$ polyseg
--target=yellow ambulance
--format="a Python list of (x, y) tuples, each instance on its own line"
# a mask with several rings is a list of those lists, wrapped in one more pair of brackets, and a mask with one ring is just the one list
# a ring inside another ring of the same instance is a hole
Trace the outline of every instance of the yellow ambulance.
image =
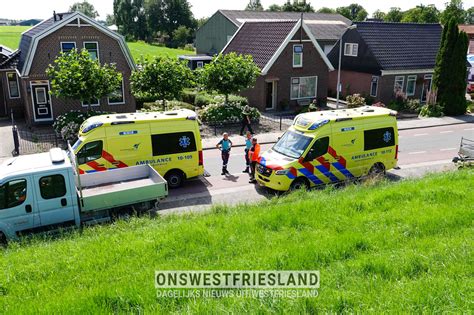
[(150, 164), (167, 180), (170, 188), (180, 187), (185, 179), (192, 178), (203, 174), (204, 170), (201, 138), (196, 113), (190, 110), (182, 109), (164, 112), (154, 112), (115, 114), (95, 116), (86, 120), (80, 127), (79, 138), (72, 147), (77, 157), (80, 173), (86, 173), (109, 170), (135, 165)]
[(383, 173), (387, 170), (396, 167), (398, 158), (398, 132), (395, 111), (378, 107), (366, 106), (360, 108), (313, 112), (299, 115), (295, 118), (293, 124), (271, 149), (262, 154), (257, 166), (256, 177), (259, 184), (279, 191), (283, 191), (349, 180), (369, 174)]

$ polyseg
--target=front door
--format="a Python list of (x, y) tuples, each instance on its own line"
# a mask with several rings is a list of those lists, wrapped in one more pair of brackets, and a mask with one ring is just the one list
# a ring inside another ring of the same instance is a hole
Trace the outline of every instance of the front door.
[(276, 86), (277, 82), (275, 81), (271, 81), (273, 82), (267, 82), (266, 85), (266, 110), (270, 110), (275, 109), (276, 105)]
[(53, 120), (53, 115), (52, 111), (50, 98), (49, 93), (49, 88), (48, 84), (36, 84), (38, 85), (33, 85), (31, 90), (33, 103), (34, 119), (36, 121), (49, 121)]
[(428, 95), (428, 94), (431, 90), (432, 84), (432, 75), (425, 75), (424, 78), (422, 92), (421, 99), (421, 103), (426, 103)]

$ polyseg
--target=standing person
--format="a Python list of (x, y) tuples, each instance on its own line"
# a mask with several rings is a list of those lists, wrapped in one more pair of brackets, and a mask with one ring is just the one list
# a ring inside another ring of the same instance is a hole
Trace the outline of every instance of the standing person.
[(309, 112), (314, 112), (319, 110), (319, 108), (317, 104), (317, 100), (315, 98), (309, 106), (308, 111)]
[(246, 104), (242, 112), (242, 126), (240, 132), (241, 137), (245, 128), (246, 126), (252, 135), (254, 133), (251, 126), (251, 114), (250, 107), (247, 105)]
[(232, 146), (232, 142), (228, 137), (228, 133), (223, 133), (223, 139), (221, 139), (215, 147), (222, 151), (221, 152), (222, 161), (223, 161), (222, 171), (221, 175), (224, 175), (229, 174), (227, 167), (230, 155), (230, 151)]
[(258, 159), (260, 155), (260, 146), (258, 143), (257, 138), (254, 137), (252, 140), (252, 145), (249, 151), (249, 158), (251, 162), (251, 170), (249, 183), (254, 183), (256, 182), (255, 177), (256, 165), (258, 161)]
[(249, 132), (251, 131), (247, 131), (245, 138), (245, 153), (246, 167), (243, 173), (249, 173), (250, 164), (251, 164), (250, 158), (249, 156), (249, 152), (252, 146), (252, 134)]

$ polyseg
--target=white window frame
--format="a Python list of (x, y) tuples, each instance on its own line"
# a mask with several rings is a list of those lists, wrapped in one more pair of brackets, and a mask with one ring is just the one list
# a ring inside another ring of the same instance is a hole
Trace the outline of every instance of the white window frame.
[[(292, 46), (294, 47), (293, 48), (292, 61), (293, 68), (302, 68), (303, 66), (303, 50), (304, 46), (301, 44), (296, 44)], [(301, 58), (300, 59), (300, 64), (295, 64), (295, 54), (299, 54)], [(301, 53), (295, 53), (295, 47), (301, 47)]]
[(95, 60), (100, 61), (99, 44), (97, 41), (86, 41), (84, 42), (83, 43), (83, 47), (86, 51), (87, 50), (85, 46), (87, 45), (85, 44), (96, 44), (97, 58), (97, 59)]
[(75, 41), (68, 41), (62, 42), (61, 40), (60, 45), (61, 52), (64, 52), (63, 48), (63, 44), (69, 44), (73, 43), (74, 44), (74, 48), (72, 49), (77, 49), (77, 45)]
[(401, 85), (400, 91), (403, 92), (404, 92), (405, 78), (405, 76), (395, 76), (394, 85), (394, 89), (393, 87), (394, 92), (397, 92), (396, 85), (397, 87), (397, 81), (401, 81), (402, 84)]
[[(344, 50), (344, 56), (357, 57), (358, 55), (358, 43), (345, 43)], [(348, 49), (349, 47), (349, 51), (348, 53)], [(355, 49), (355, 53), (354, 51)]]
[(196, 66), (196, 68), (203, 68), (204, 66), (204, 62), (202, 61), (197, 61)]
[[(21, 98), (21, 94), (19, 82), (18, 76), (16, 72), (6, 72), (6, 81), (8, 89), (9, 99), (17, 99)], [(8, 76), (8, 74), (10, 74), (12, 73), (15, 75), (17, 87), (18, 92), (18, 96), (14, 97), (12, 97), (10, 89), (10, 82)]]
[[(372, 76), (370, 87), (370, 96), (373, 97), (377, 97), (378, 92), (378, 88), (380, 77), (378, 76)], [(374, 83), (374, 79), (376, 79), (376, 84), (375, 82), (376, 86), (375, 95), (372, 94), (372, 86)]]
[(122, 102), (111, 102), (109, 97), (107, 97), (108, 103), (108, 105), (114, 106), (117, 105), (122, 105), (126, 103), (125, 100), (125, 96), (124, 83), (123, 76), (122, 79)]
[[(414, 96), (416, 93), (416, 87), (417, 75), (409, 75), (408, 77), (407, 75), (406, 91), (406, 95), (409, 96)], [(408, 89), (409, 85), (409, 81), (410, 82), (412, 81), (414, 82), (413, 91), (412, 93), (409, 93)]]
[[(317, 96), (318, 80), (318, 76), (304, 76), (302, 77), (291, 77), (290, 80), (290, 100), (310, 99), (318, 97)], [(301, 79), (306, 79), (308, 78), (314, 78), (315, 80), (315, 88), (314, 95), (312, 96), (301, 97), (300, 94), (300, 88), (298, 88), (298, 97), (293, 99), (292, 94), (293, 80), (295, 79), (299, 79), (300, 82), (298, 84), (299, 87), (301, 83)]]
[[(100, 99), (97, 99), (97, 103), (93, 104), (90, 104), (91, 107), (95, 107), (100, 106)], [(89, 105), (84, 103), (84, 102), (81, 101), (81, 102), (82, 107), (88, 107)]]
[[(36, 104), (41, 105), (46, 104), (48, 103), (47, 99), (46, 90), (45, 88), (36, 88), (35, 91), (36, 100)], [(44, 94), (44, 102), (40, 102), (38, 96), (38, 91), (39, 91), (42, 90)]]

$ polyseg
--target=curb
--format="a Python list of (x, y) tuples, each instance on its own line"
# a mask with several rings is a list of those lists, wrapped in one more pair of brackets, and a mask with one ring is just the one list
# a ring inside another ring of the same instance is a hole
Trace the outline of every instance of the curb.
[[(469, 122), (468, 121), (462, 122), (456, 122), (444, 124), (437, 125), (421, 126), (412, 127), (398, 128), (398, 130), (406, 130), (423, 129), (437, 127), (449, 126), (454, 125), (470, 124), (474, 124), (474, 120)], [(264, 142), (259, 142), (259, 144), (272, 144), (277, 143), (274, 141), (262, 141)], [(203, 147), (203, 150), (208, 150), (217, 149), (213, 146), (211, 147)], [(246, 144), (240, 144), (233, 146), (233, 148), (242, 147), (246, 146), (244, 145)]]

